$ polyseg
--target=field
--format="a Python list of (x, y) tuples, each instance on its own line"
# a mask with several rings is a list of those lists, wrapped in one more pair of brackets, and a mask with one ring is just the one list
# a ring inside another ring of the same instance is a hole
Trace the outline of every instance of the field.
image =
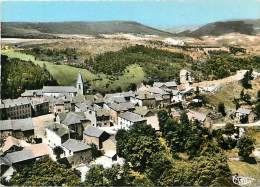
[(47, 69), (58, 82), (61, 85), (74, 85), (77, 77), (78, 73), (81, 72), (85, 79), (89, 81), (92, 86), (92, 88), (102, 92), (107, 91), (115, 90), (119, 85), (122, 89), (126, 89), (130, 83), (134, 83), (139, 84), (144, 80), (145, 76), (143, 70), (139, 66), (133, 65), (128, 68), (123, 75), (116, 79), (113, 77), (109, 77), (103, 74), (94, 74), (87, 70), (73, 67), (66, 65), (56, 65), (50, 62), (44, 61), (35, 60), (33, 56), (22, 53), (18, 51), (10, 50), (6, 50), (1, 53), (8, 56), (11, 58), (18, 58), (22, 60), (28, 61), (32, 61), (34, 64), (38, 64), (39, 66), (43, 67), (45, 63)]

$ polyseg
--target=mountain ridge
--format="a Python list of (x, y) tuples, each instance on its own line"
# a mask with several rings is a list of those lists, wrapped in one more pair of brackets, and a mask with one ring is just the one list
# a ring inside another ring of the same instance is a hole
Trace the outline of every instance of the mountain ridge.
[(69, 21), (63, 22), (2, 22), (1, 25), (2, 29), (1, 33), (2, 37), (18, 37), (27, 38), (44, 37), (58, 37), (54, 34), (74, 34), (95, 35), (103, 34), (124, 33), (144, 34), (170, 36), (174, 34), (164, 31), (132, 21), (99, 21), (95, 22)]

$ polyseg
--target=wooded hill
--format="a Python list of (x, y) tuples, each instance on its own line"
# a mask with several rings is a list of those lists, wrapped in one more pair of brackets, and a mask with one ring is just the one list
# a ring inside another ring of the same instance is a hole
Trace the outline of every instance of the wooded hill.
[(32, 22), (1, 22), (2, 29), (1, 33), (3, 38), (6, 37), (32, 38), (53, 38), (58, 37), (53, 34), (71, 34), (94, 35), (103, 34), (124, 33), (143, 34), (156, 35), (169, 36), (173, 34), (163, 31), (141, 24), (137, 22), (127, 21), (104, 21), (102, 22), (38, 22), (40, 23)]

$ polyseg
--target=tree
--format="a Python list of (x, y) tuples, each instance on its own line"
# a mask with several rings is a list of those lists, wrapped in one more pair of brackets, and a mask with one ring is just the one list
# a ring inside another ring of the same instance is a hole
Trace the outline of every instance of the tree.
[(129, 168), (126, 165), (122, 167), (118, 165), (114, 165), (110, 168), (105, 169), (103, 166), (99, 165), (93, 165), (90, 169), (86, 175), (86, 180), (84, 184), (84, 185), (89, 186), (125, 186), (130, 184)]
[(160, 110), (158, 113), (159, 125), (162, 132), (164, 128), (164, 126), (166, 122), (169, 118), (169, 116), (168, 112), (164, 110)]
[(218, 105), (218, 112), (222, 114), (224, 116), (226, 116), (225, 107), (224, 103), (222, 102), (221, 101)]
[[(158, 138), (156, 137), (155, 130), (150, 126), (146, 124), (136, 124), (138, 125), (133, 125), (127, 132), (121, 131), (120, 134), (117, 134), (116, 137), (118, 148), (119, 153), (126, 159), (126, 162), (130, 162), (133, 168), (133, 169), (138, 171), (143, 172), (150, 163), (150, 157), (151, 157), (153, 153), (157, 152), (161, 149)], [(123, 135), (122, 137), (123, 133), (127, 134), (124, 138)]]
[(230, 123), (227, 123), (225, 126), (224, 132), (226, 133), (224, 134), (230, 135), (234, 134), (236, 131), (234, 124)]
[(62, 185), (69, 186), (76, 186), (80, 184), (80, 180), (78, 176), (70, 169), (66, 169), (61, 165), (53, 161), (48, 158), (44, 158), (39, 160), (34, 163), (29, 163), (26, 165), (18, 169), (16, 174), (12, 177), (11, 181), (11, 185), (26, 186), (64, 186)]
[(63, 147), (57, 146), (56, 147), (55, 146), (53, 150), (55, 155), (56, 155), (57, 159), (60, 159), (60, 155), (64, 153), (64, 150), (61, 148)]
[(128, 90), (135, 91), (136, 91), (137, 87), (138, 86), (134, 83), (130, 83), (129, 87), (128, 85)]
[(180, 119), (181, 123), (187, 125), (189, 124), (189, 119), (186, 112), (182, 112)]
[(245, 73), (243, 79), (241, 81), (243, 87), (247, 89), (251, 88), (252, 87), (251, 82), (252, 79), (253, 81), (252, 70), (251, 68), (250, 70)]
[(103, 154), (100, 152), (102, 151), (98, 150), (97, 146), (93, 143), (91, 143), (90, 146), (91, 146), (92, 158), (93, 159), (95, 159)]
[(245, 158), (248, 158), (254, 149), (255, 140), (250, 137), (246, 136), (242, 137), (238, 142), (238, 146), (237, 146), (239, 150), (238, 155)]
[(160, 185), (160, 179), (164, 172), (166, 170), (170, 168), (171, 168), (171, 164), (172, 164), (168, 157), (166, 156), (164, 152), (160, 151), (155, 153), (150, 157), (151, 161), (150, 160), (151, 165), (147, 168), (145, 174), (146, 172), (148, 176), (151, 181), (153, 181), (154, 184), (159, 185)]

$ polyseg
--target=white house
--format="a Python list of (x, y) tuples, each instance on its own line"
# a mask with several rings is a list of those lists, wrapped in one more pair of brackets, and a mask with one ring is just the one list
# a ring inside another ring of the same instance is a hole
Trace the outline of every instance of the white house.
[(69, 131), (68, 127), (62, 124), (54, 123), (50, 123), (52, 124), (48, 124), (45, 129), (46, 131), (46, 136), (48, 145), (52, 148), (56, 147), (57, 146), (61, 146), (62, 144), (63, 143), (68, 140), (69, 136)]
[(128, 130), (132, 125), (136, 124), (145, 123), (146, 121), (146, 119), (135, 113), (133, 113), (128, 111), (123, 113), (118, 116), (118, 127), (121, 128)]

